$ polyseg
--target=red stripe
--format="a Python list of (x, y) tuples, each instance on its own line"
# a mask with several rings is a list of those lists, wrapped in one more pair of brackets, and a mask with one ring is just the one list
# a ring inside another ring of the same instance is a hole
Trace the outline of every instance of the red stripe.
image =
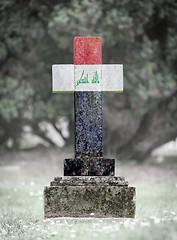
[(100, 64), (102, 63), (101, 44), (101, 38), (99, 37), (75, 37), (74, 40), (74, 65), (93, 65)]

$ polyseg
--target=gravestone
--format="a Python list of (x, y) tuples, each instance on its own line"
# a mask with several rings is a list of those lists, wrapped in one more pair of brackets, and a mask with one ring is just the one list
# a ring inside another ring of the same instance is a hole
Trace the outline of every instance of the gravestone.
[(74, 65), (53, 65), (52, 69), (53, 81), (53, 92), (74, 92), (75, 126), (75, 159), (64, 159), (64, 176), (60, 177), (55, 177), (50, 186), (46, 186), (44, 190), (44, 217), (135, 217), (135, 188), (128, 186), (128, 182), (123, 177), (115, 176), (115, 159), (103, 158), (103, 119), (102, 96), (102, 92), (123, 92), (123, 66), (118, 64), (111, 65), (106, 65), (102, 64), (101, 47), (101, 38), (97, 37), (76, 37), (74, 40)]

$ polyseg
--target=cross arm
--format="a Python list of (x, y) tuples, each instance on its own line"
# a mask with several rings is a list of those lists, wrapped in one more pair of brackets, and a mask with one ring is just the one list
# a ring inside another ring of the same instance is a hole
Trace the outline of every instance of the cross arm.
[(115, 92), (123, 92), (123, 65), (119, 64), (112, 64), (90, 65), (79, 65), (67, 64), (65, 65), (61, 64), (57, 64), (52, 66), (52, 90), (54, 93), (59, 92), (63, 92), (86, 91), (92, 91)]

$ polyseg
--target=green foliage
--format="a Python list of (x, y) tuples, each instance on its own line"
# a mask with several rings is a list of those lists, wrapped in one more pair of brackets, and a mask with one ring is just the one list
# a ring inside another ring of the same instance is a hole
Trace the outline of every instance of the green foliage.
[(11, 77), (7, 77), (4, 82), (0, 80), (0, 94), (2, 98), (1, 102), (0, 103), (0, 110), (2, 118), (3, 118), (7, 121), (11, 121), (11, 120), (16, 118), (19, 117), (26, 107), (26, 104), (28, 104), (28, 101), (33, 94), (34, 94), (34, 90), (29, 86), (26, 86), (25, 81), (20, 81)]
[[(177, 70), (176, 72), (177, 43), (176, 28), (177, 4), (175, 0), (168, 1), (164, 0), (142, 1), (140, 0), (132, 2), (131, 0), (117, 1), (109, 0), (94, 0), (52, 1), (36, 1), (38, 0), (18, 1), (12, 0), (10, 1), (1, 1), (0, 6), (0, 61), (1, 65), (0, 82), (0, 96), (1, 100), (0, 105), (0, 141), (2, 145), (6, 144), (6, 140), (12, 134), (8, 130), (9, 126), (14, 124), (14, 119), (20, 119), (22, 125), (28, 121), (28, 124), (36, 125), (42, 120), (47, 120), (55, 123), (58, 116), (65, 116), (72, 122), (73, 100), (73, 95), (69, 94), (51, 94), (51, 64), (56, 63), (72, 63), (73, 45), (73, 38), (76, 36), (101, 36), (103, 44), (103, 63), (124, 63), (124, 80), (126, 92), (126, 102), (128, 102), (129, 108), (137, 114), (142, 116), (155, 106), (164, 98), (170, 96), (176, 87)], [(114, 97), (115, 108), (124, 108), (123, 102), (121, 106)], [(108, 94), (105, 99), (109, 98)]]
[[(58, 47), (72, 49), (71, 41), (74, 35), (82, 36), (97, 35), (102, 36), (103, 42), (103, 61), (106, 63), (119, 62), (124, 64), (125, 88), (130, 93), (130, 105), (137, 113), (144, 114), (155, 104), (161, 99), (171, 94), (176, 86), (176, 71), (173, 66), (177, 54), (175, 44), (175, 14), (177, 11), (175, 0), (168, 4), (164, 1), (152, 1), (148, 2), (136, 1), (136, 4), (129, 1), (83, 1), (73, 0), (70, 5), (56, 5), (53, 12), (48, 26), (50, 35), (55, 39), (60, 39)], [(173, 50), (175, 58), (170, 57)], [(167, 24), (171, 21), (171, 26)]]

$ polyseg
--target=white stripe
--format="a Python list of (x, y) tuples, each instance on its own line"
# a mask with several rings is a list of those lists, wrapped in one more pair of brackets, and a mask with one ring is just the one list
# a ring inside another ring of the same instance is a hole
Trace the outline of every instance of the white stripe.
[(68, 65), (53, 65), (52, 68), (53, 90), (53, 92), (62, 92), (85, 91), (104, 91), (123, 92), (123, 65), (117, 64), (113, 64), (91, 65), (74, 65), (70, 64)]
[(57, 92), (59, 91), (63, 92), (68, 91), (70, 92), (74, 91), (74, 65), (70, 64), (65, 64), (67, 65), (62, 64), (52, 65), (52, 88), (53, 92)]
[(108, 65), (102, 65), (102, 80), (103, 84), (102, 91), (113, 91), (122, 92), (123, 90), (123, 65), (117, 64), (113, 64)]

